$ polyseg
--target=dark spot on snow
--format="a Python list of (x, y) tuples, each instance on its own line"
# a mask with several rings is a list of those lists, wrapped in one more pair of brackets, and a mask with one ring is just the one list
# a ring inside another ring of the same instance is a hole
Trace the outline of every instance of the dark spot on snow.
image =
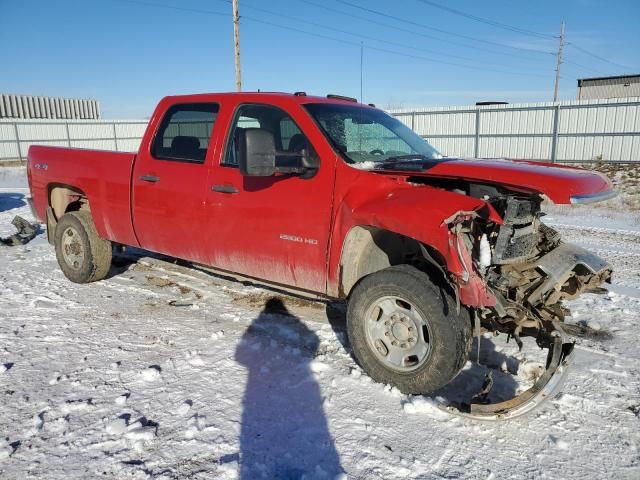
[(117, 418), (119, 418), (125, 420), (125, 423), (128, 425), (130, 421), (131, 415), (132, 414), (126, 413), (122, 414)]
[(162, 370), (160, 366), (158, 365), (151, 365), (147, 368), (154, 369), (158, 372), (160, 373)]
[(640, 418), (640, 405), (632, 405), (626, 408), (632, 412), (635, 416)]
[(193, 305), (193, 303), (189, 302), (185, 302), (178, 300), (172, 300), (167, 303), (171, 306), (178, 307), (189, 307)]
[(392, 447), (388, 445), (384, 445), (384, 446), (388, 451), (393, 452), (393, 448)]
[(122, 464), (129, 465), (137, 466), (144, 465), (146, 461), (142, 460), (126, 460), (121, 462)]
[(5, 390), (5, 395), (12, 395), (16, 392), (13, 390)]
[(151, 420), (146, 420), (146, 424), (145, 422), (144, 426), (152, 427), (156, 429), (156, 432), (159, 426), (159, 423), (156, 422)]
[(65, 400), (65, 403), (68, 404), (82, 404), (93, 405), (93, 400), (92, 398), (88, 398), (86, 399), (79, 399)]
[(5, 363), (4, 366), (6, 370), (7, 371), (11, 369), (14, 365), (14, 363), (10, 362), (9, 363)]

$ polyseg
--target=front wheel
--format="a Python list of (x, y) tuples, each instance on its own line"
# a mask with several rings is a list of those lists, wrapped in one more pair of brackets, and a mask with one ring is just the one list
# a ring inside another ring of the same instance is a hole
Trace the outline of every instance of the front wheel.
[(471, 322), (468, 312), (463, 308), (458, 315), (453, 299), (447, 292), (433, 284), (427, 274), (409, 265), (398, 265), (376, 272), (364, 278), (354, 289), (350, 296), (347, 315), (347, 327), (349, 339), (356, 359), (365, 371), (376, 381), (394, 386), (405, 394), (428, 394), (449, 383), (459, 372), (466, 361), (471, 343)]
[(68, 279), (76, 283), (87, 283), (103, 279), (108, 274), (112, 260), (112, 246), (110, 241), (100, 238), (97, 233), (90, 213), (86, 211), (77, 211), (63, 215), (57, 225), (55, 231), (55, 246), (56, 256), (61, 269)]

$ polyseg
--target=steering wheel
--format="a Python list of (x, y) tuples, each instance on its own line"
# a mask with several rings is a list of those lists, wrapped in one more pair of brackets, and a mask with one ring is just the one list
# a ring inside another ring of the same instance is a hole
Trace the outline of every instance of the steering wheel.
[(373, 155), (384, 155), (384, 151), (383, 151), (380, 149), (375, 149), (369, 152), (369, 153)]

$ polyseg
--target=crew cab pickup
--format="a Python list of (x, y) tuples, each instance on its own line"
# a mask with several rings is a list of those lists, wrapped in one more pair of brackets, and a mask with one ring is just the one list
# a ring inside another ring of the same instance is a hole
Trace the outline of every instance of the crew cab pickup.
[(469, 415), (497, 418), (525, 413), (555, 391), (570, 360), (573, 344), (564, 340), (562, 324), (566, 309), (560, 304), (611, 279), (611, 266), (586, 250), (562, 241), (556, 231), (541, 222), (543, 199), (558, 204), (584, 203), (607, 199), (615, 194), (609, 179), (598, 173), (570, 167), (528, 161), (446, 158), (402, 123), (379, 109), (339, 96), (319, 97), (296, 93), (225, 93), (165, 97), (157, 106), (136, 154), (32, 145), (28, 155), (28, 176), (35, 213), (45, 222), (62, 271), (73, 283), (101, 280), (109, 271), (114, 246), (134, 246), (308, 293), (348, 301), (347, 330), (354, 357), (374, 380), (397, 386), (403, 393), (429, 394), (453, 380), (467, 360), (474, 329), (508, 333), (521, 346), (521, 337), (530, 336), (549, 351), (547, 369), (534, 386), (518, 398), (492, 405), (472, 404), (459, 409)]

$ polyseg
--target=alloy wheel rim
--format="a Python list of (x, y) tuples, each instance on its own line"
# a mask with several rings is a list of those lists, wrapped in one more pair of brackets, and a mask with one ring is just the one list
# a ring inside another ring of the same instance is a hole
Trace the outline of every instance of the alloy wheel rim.
[(417, 369), (424, 364), (431, 350), (429, 325), (415, 306), (405, 299), (398, 296), (386, 296), (379, 299), (368, 308), (365, 318), (365, 326), (367, 342), (370, 348), (381, 362), (387, 367), (400, 372), (409, 372)]

